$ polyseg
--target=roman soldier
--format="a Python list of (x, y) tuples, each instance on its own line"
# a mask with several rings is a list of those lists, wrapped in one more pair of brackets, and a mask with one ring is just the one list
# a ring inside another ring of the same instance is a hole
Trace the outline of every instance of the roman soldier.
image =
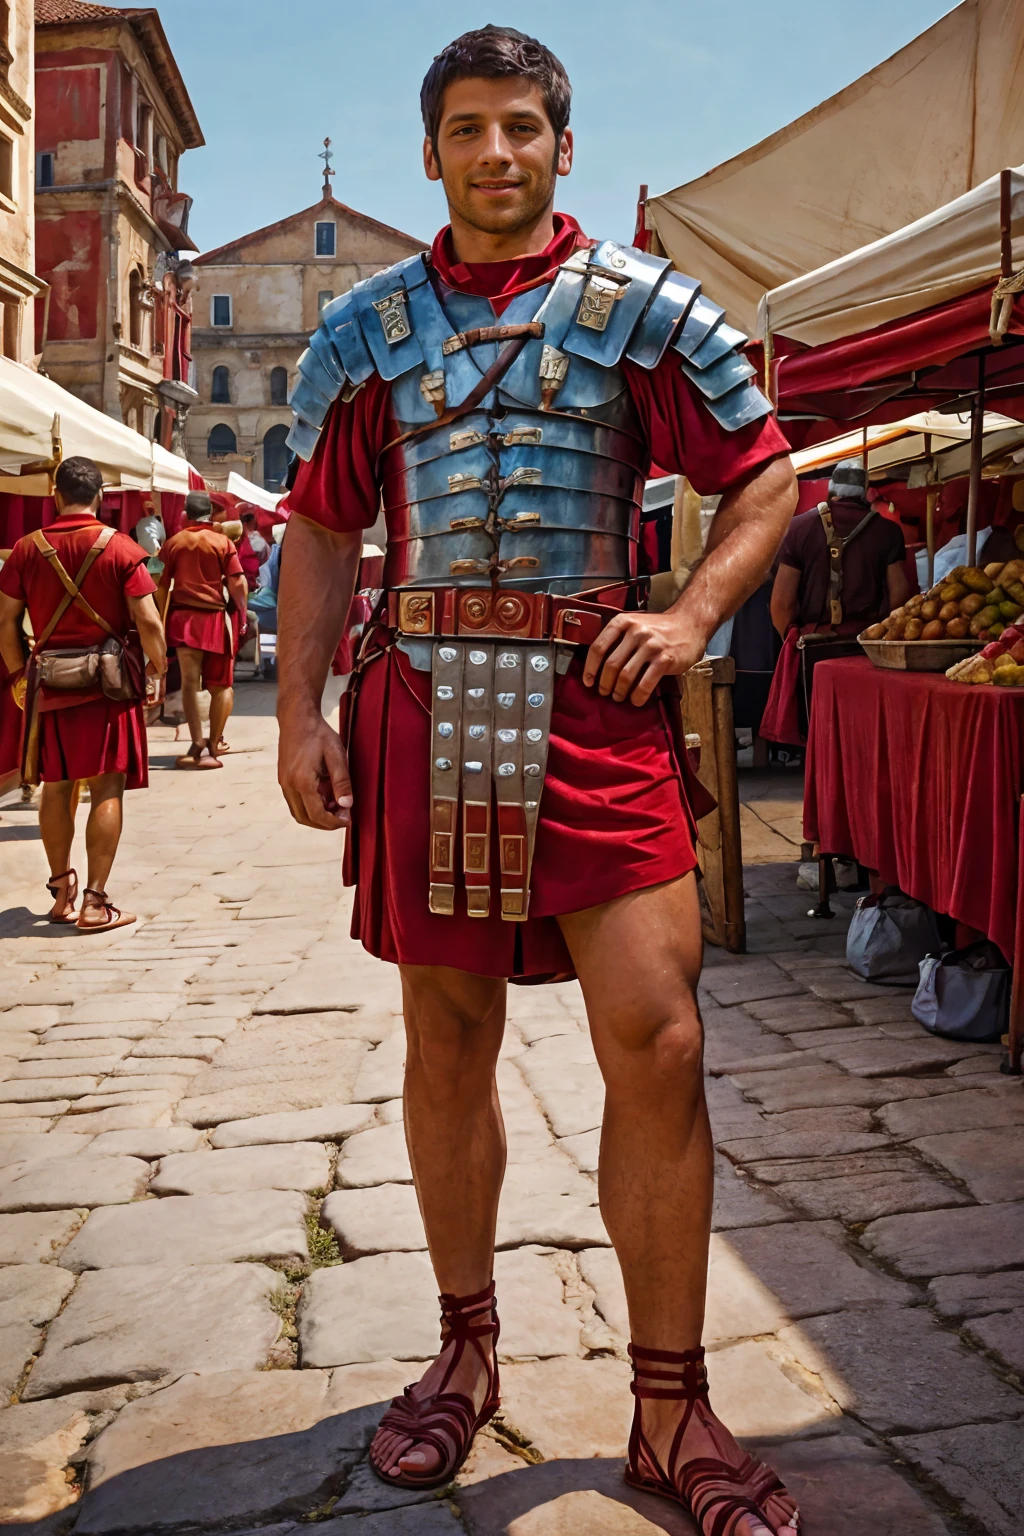
[[(769, 1469), (744, 1455), (709, 1407), (701, 1341), (711, 1200), (712, 1146), (704, 1098), (697, 984), (702, 956), (694, 823), (702, 807), (679, 734), (678, 676), (700, 659), (716, 626), (765, 580), (797, 499), (787, 447), (725, 312), (665, 260), (585, 233), (553, 208), (556, 179), (571, 170), (570, 83), (551, 51), (511, 28), (487, 27), (462, 36), (435, 58), (422, 87), (425, 174), (443, 184), (451, 219), (429, 250), (380, 273), (329, 304), (300, 364), (290, 443), (300, 457), (279, 594), (279, 778), (295, 819), (310, 827), (349, 827), (345, 877), (356, 885), (353, 932), (372, 953), (401, 966), (408, 1043), (404, 1106), (412, 1164), (442, 1304), (439, 1360), (383, 1415), (370, 1458), (387, 1484), (425, 1489), (448, 1483), (499, 1402), (492, 1245), (506, 1151), (495, 1083), (508, 983), (579, 975), (607, 1093), (600, 1175), (601, 1210), (622, 1266), (631, 1317), (636, 1414), (626, 1474), (629, 1482), (685, 1504), (708, 1536), (794, 1536), (795, 1504)], [(703, 563), (669, 612), (648, 613), (638, 553), (642, 490), (652, 458), (705, 492), (723, 492)], [(382, 590), (364, 634), (341, 736), (321, 716), (321, 695), (351, 601), (363, 536), (383, 501), (388, 533)]]

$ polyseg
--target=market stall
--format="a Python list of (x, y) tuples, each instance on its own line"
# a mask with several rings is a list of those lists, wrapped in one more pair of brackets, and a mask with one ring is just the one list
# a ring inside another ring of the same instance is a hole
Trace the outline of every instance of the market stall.
[[(914, 224), (767, 294), (759, 309), (768, 376), (800, 470), (807, 476), (828, 465), (837, 446), (863, 456), (876, 491), (921, 492), (928, 502), (921, 592), (863, 636), (864, 657), (823, 662), (817, 667), (806, 764), (804, 833), (822, 849), (822, 915), (831, 855), (855, 859), (884, 882), (992, 941), (1020, 974), (1021, 808), (1024, 786), (1024, 648), (1024, 559), (1020, 559), (1024, 514), (1024, 247), (1024, 172), (1007, 170)], [(1024, 1021), (1018, 994), (1011, 1009), (1010, 1067), (1019, 1072)], [(947, 517), (937, 538), (938, 498), (960, 488), (959, 519)], [(985, 549), (986, 522), (1001, 525)]]

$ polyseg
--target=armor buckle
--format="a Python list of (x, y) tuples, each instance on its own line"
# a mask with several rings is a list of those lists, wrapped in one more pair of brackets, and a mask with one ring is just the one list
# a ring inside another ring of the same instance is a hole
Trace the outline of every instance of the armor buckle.
[(584, 289), (576, 319), (576, 323), (583, 327), (599, 332), (605, 331), (609, 322), (614, 304), (628, 289), (631, 280), (604, 271), (591, 269), (589, 279)]
[(390, 347), (412, 336), (412, 332), (406, 311), (407, 295), (404, 288), (396, 291), (381, 300), (373, 301), (373, 306), (380, 318), (386, 342)]

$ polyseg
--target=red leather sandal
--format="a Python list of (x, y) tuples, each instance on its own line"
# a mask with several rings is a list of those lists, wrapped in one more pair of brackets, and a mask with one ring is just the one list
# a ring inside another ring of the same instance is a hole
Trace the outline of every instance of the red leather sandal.
[[(52, 908), (48, 916), (48, 921), (55, 924), (74, 925), (77, 921), (77, 915), (74, 909), (78, 894), (78, 879), (74, 869), (51, 876), (45, 887), (54, 899), (54, 907), (62, 896), (65, 903), (65, 913), (55, 916)], [(61, 882), (67, 881), (67, 886), (63, 890)]]
[[(496, 1349), (500, 1325), (494, 1306), (495, 1289), (493, 1282), (484, 1291), (464, 1297), (441, 1294), (441, 1349), (454, 1340), (455, 1346), (437, 1394), (418, 1402), (407, 1387), (402, 1397), (395, 1398), (381, 1420), (369, 1453), (370, 1465), (378, 1477), (390, 1486), (426, 1490), (441, 1487), (450, 1482), (465, 1461), (477, 1432), (492, 1418), (500, 1405)], [(394, 1477), (379, 1463), (374, 1451), (382, 1432), (391, 1432), (435, 1449), (443, 1459), (441, 1469), (422, 1474), (400, 1471)], [(474, 1347), (488, 1372), (488, 1391), (479, 1413), (468, 1395), (444, 1390), (469, 1346)]]
[[(690, 1512), (705, 1536), (724, 1536), (738, 1515), (751, 1514), (769, 1529), (773, 1528), (762, 1507), (771, 1496), (787, 1496), (787, 1490), (770, 1467), (748, 1456), (735, 1468), (718, 1459), (705, 1457), (679, 1462), (684, 1435), (698, 1402), (709, 1402), (704, 1348), (681, 1353), (640, 1349), (630, 1343), (629, 1352), (635, 1374), (631, 1387), (636, 1400), (624, 1479), (632, 1487), (673, 1500)], [(642, 1399), (685, 1401), (686, 1407), (672, 1441), (665, 1470), (642, 1428)], [(799, 1516), (794, 1513), (784, 1531), (797, 1528)]]

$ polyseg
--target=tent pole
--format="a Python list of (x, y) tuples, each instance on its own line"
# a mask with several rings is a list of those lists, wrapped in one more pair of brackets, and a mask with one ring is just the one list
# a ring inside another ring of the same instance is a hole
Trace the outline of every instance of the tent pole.
[(977, 555), (977, 523), (981, 489), (985, 403), (985, 354), (981, 353), (978, 359), (978, 388), (972, 406), (971, 433), (971, 454), (966, 536), (967, 540), (967, 565), (975, 566)]
[(862, 450), (862, 464), (866, 482), (868, 477), (869, 467), (869, 457), (868, 428), (866, 425), (863, 429)]
[(1004, 280), (1013, 274), (1011, 173), (1010, 169), (1003, 169), (1000, 174), (1000, 233), (1001, 255), (1001, 276)]
[[(935, 514), (938, 492), (936, 488), (928, 487), (926, 495), (926, 539), (927, 561), (927, 586), (929, 590), (934, 584), (935, 544)], [(932, 441), (931, 434), (927, 432), (924, 436), (924, 452), (926, 457), (930, 462)]]

